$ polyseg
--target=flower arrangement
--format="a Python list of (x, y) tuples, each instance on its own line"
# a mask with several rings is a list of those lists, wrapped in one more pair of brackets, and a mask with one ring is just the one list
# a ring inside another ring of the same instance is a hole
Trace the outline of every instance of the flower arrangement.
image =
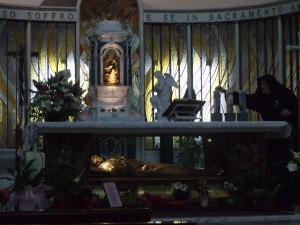
[(205, 179), (201, 179), (196, 183), (198, 184), (197, 188), (200, 196), (203, 197), (208, 197), (209, 195), (208, 188), (209, 190), (207, 180)]
[(11, 180), (13, 181), (12, 185), (4, 189), (1, 193), (2, 199), (4, 204), (7, 210), (12, 211), (18, 210), (23, 211), (44, 210), (48, 209), (51, 205), (51, 197), (52, 187), (45, 185), (43, 180), (44, 176), (44, 169), (42, 169), (34, 176), (31, 174), (35, 173), (35, 169), (30, 168), (34, 162), (34, 158), (25, 164), (23, 159), (22, 162), (24, 166), (20, 174), (15, 170), (8, 168), (8, 173), (12, 176), (0, 178), (3, 179)]
[(76, 120), (78, 120), (82, 111), (83, 103), (82, 95), (85, 91), (79, 86), (79, 81), (74, 83), (68, 81), (70, 75), (70, 71), (66, 69), (61, 71), (57, 73), (46, 81), (40, 81), (32, 80), (36, 90), (31, 90), (31, 92), (35, 94), (30, 105), (30, 117), (35, 121), (65, 121), (72, 117)]
[(230, 205), (235, 205), (238, 191), (238, 187), (231, 182), (229, 181), (225, 181), (223, 185), (224, 190), (228, 193), (228, 198), (226, 200), (227, 204)]
[(231, 182), (229, 181), (225, 181), (223, 185), (224, 189), (229, 195), (229, 197), (233, 197), (237, 194), (238, 190), (238, 187)]
[(299, 170), (300, 162), (300, 152), (296, 152), (292, 150), (294, 149), (289, 149), (290, 152), (292, 156), (292, 159), (288, 162), (287, 166), (286, 166), (289, 171), (292, 172), (297, 172)]
[(190, 195), (190, 191), (187, 184), (186, 184), (179, 182), (175, 182), (173, 187), (174, 187), (173, 191), (172, 192), (173, 197), (178, 200), (183, 200), (187, 199)]

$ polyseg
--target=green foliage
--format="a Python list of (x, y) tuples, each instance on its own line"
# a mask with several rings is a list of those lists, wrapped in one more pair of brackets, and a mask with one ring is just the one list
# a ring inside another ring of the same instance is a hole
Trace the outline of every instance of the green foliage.
[(199, 160), (200, 156), (203, 151), (202, 144), (197, 142), (195, 139), (195, 137), (180, 137), (178, 141), (180, 149), (180, 151), (178, 157), (178, 162), (184, 166), (185, 168), (189, 168), (194, 167), (197, 162), (199, 162)]
[(44, 178), (45, 174), (45, 169), (41, 169), (36, 175), (36, 169), (32, 168), (33, 162), (34, 164), (35, 159), (30, 160), (27, 164), (25, 161), (23, 158), (22, 163), (23, 167), (21, 173), (19, 173), (15, 170), (10, 168), (7, 168), (8, 173), (13, 177), (4, 177), (0, 179), (6, 179), (14, 182), (12, 189), (13, 192), (17, 192), (24, 189), (29, 186), (33, 187), (37, 187), (43, 183)]

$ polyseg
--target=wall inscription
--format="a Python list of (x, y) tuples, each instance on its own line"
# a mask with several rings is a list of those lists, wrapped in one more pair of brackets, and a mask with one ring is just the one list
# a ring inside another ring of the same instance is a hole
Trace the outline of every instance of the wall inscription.
[(44, 11), (40, 9), (38, 10), (26, 10), (22, 9), (4, 8), (0, 5), (0, 19), (4, 19), (23, 20), (44, 21), (50, 21), (71, 22), (75, 22), (76, 20), (76, 12), (70, 11), (54, 11), (46, 10)]
[(252, 19), (257, 19), (276, 16), (287, 14), (295, 12), (300, 11), (300, 0), (292, 3), (287, 4), (283, 4), (267, 7), (256, 8), (241, 10), (222, 11), (210, 12), (177, 12), (167, 11), (169, 12), (144, 12), (144, 23), (187, 23), (212, 22), (224, 22), (245, 20)]

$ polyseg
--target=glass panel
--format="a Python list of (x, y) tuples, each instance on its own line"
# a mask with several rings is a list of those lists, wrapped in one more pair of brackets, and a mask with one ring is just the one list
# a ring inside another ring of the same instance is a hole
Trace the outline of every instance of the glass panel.
[[(202, 121), (210, 121), (210, 116), (213, 105), (211, 96), (215, 86), (221, 85), (225, 87), (228, 85), (229, 79), (233, 79), (237, 75), (234, 71), (235, 61), (236, 58), (235, 53), (235, 35), (234, 24), (222, 24), (218, 25), (202, 24), (192, 26), (193, 65), (193, 85), (196, 95), (197, 100), (202, 100), (206, 102), (201, 113), (198, 117), (202, 119)], [(221, 107), (221, 111), (225, 112), (225, 107)]]
[[(299, 71), (300, 63), (300, 50), (297, 51), (293, 50), (295, 51), (285, 51), (284, 60), (285, 58), (285, 66), (284, 70), (285, 74), (285, 82), (286, 86), (294, 90), (294, 93), (297, 94), (297, 81), (299, 80), (300, 74), (300, 69)], [(283, 19), (283, 35), (284, 43), (286, 43), (286, 45), (299, 46), (300, 46), (299, 32), (300, 24), (300, 14), (293, 14), (295, 15), (284, 16)]]
[[(60, 71), (65, 69), (69, 69), (71, 73), (71, 79), (75, 82), (75, 57), (74, 59), (75, 51), (75, 25), (73, 24), (40, 23), (32, 23), (32, 57), (31, 78), (42, 81), (47, 79), (51, 76)], [(30, 88), (34, 89), (33, 83)], [(85, 81), (82, 77), (80, 81)]]
[(145, 76), (145, 103), (146, 121), (155, 121), (154, 117), (156, 110), (151, 106), (150, 98), (155, 95), (154, 91), (154, 87), (157, 82), (157, 80), (154, 75), (154, 71), (160, 71), (163, 73), (169, 73), (173, 77), (179, 88), (172, 88), (172, 99), (183, 97), (187, 86), (187, 32), (186, 26), (180, 25), (181, 26), (172, 25), (174, 26), (164, 25), (146, 25), (145, 28)]
[[(240, 33), (241, 51), (241, 71), (242, 73), (240, 77), (241, 81), (241, 84), (237, 84), (239, 88), (249, 93), (253, 93), (256, 89), (256, 81), (259, 76), (266, 74), (270, 74), (275, 75), (278, 79), (283, 75), (279, 73), (278, 67), (279, 63), (278, 50), (277, 20), (278, 19), (269, 19), (271, 20), (254, 21), (250, 21), (241, 23)], [(258, 114), (254, 111), (250, 111), (250, 116), (251, 120), (259, 120), (260, 118)]]
[(26, 102), (24, 101), (25, 91), (24, 57), (25, 35), (25, 23), (17, 21), (16, 22), (0, 21), (0, 37), (1, 41), (0, 50), (0, 112), (0, 148), (14, 148), (16, 145), (16, 127), (18, 124), (21, 128), (25, 122), (24, 110)]

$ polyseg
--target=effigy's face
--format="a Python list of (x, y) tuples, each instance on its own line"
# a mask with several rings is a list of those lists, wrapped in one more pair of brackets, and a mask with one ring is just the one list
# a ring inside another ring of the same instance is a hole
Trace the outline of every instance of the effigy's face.
[(104, 158), (101, 157), (97, 155), (95, 155), (91, 157), (91, 166), (97, 167), (100, 166), (101, 163), (105, 162)]

